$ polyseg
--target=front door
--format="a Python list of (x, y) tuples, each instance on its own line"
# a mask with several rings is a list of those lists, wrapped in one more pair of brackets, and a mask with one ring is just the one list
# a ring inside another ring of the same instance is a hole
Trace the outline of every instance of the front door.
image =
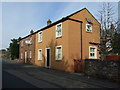
[(25, 53), (25, 64), (27, 61), (27, 50)]
[(50, 48), (46, 48), (46, 67), (49, 68), (50, 68)]

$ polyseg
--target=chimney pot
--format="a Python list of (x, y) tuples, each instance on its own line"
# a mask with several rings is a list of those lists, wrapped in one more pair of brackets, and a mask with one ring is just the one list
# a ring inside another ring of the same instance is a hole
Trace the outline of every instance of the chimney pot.
[(47, 25), (50, 25), (52, 23), (50, 19), (49, 20), (48, 18)]
[(30, 33), (31, 34), (35, 31), (31, 30)]

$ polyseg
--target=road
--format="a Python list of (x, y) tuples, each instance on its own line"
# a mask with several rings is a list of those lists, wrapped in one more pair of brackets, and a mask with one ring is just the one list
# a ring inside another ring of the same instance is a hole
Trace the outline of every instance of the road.
[(82, 74), (71, 73), (59, 71), (57, 70), (49, 69), (33, 65), (27, 64), (23, 64), (16, 61), (4, 60), (6, 59), (2, 60), (2, 68), (3, 66), (2, 73), (2, 86), (3, 90), (5, 88), (118, 88), (119, 85), (111, 82), (97, 80), (92, 78), (87, 78), (87, 77), (82, 75)]
[(19, 78), (15, 76), (4, 71), (3, 72), (3, 81), (2, 85), (3, 83), (3, 88), (37, 88), (31, 84), (30, 84)]

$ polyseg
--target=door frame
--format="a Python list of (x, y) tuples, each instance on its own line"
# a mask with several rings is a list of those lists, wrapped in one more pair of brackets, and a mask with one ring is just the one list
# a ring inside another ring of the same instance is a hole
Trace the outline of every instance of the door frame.
[[(51, 66), (51, 50), (49, 46), (48, 48), (45, 48), (45, 66), (46, 68), (50, 68)], [(49, 49), (50, 50), (49, 53), (50, 54), (49, 59), (49, 66), (47, 66), (47, 49)]]
[(27, 63), (27, 51), (25, 51), (25, 63)]

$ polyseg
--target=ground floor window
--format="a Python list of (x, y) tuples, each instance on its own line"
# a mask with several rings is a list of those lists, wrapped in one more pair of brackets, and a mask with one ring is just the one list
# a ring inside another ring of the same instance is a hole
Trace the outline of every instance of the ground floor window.
[(42, 60), (42, 49), (38, 49), (38, 60)]
[(97, 59), (97, 47), (93, 46), (89, 46), (89, 58), (92, 59)]
[(62, 46), (56, 46), (56, 60), (62, 60)]

